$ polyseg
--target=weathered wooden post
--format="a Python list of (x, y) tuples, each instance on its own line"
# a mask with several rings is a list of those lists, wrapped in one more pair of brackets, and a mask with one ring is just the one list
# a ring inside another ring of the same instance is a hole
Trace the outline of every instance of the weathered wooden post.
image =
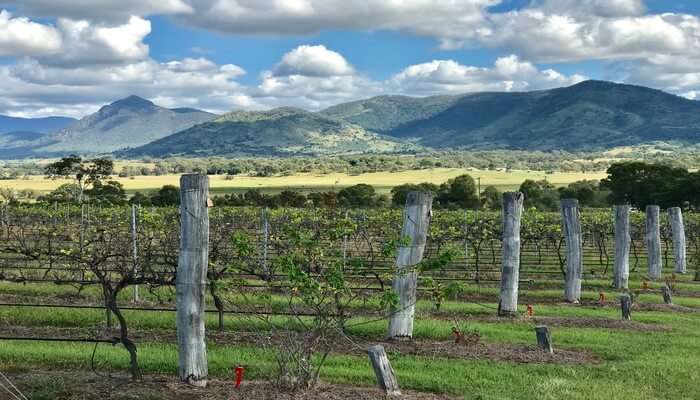
[(180, 208), (181, 228), (181, 239), (176, 281), (177, 327), (179, 358), (179, 376), (182, 381), (195, 386), (206, 386), (208, 372), (205, 339), (205, 298), (208, 255), (209, 227), (208, 204), (209, 182), (207, 175), (182, 175), (180, 182), (181, 204)]
[(523, 194), (519, 192), (508, 192), (503, 194), (503, 223), (502, 256), (501, 282), (500, 289), (500, 298), (498, 310), (498, 314), (502, 316), (517, 315), (518, 295), (519, 269), (520, 265), (520, 236), (521, 220), (523, 205)]
[(565, 292), (565, 298), (567, 302), (576, 303), (580, 303), (582, 274), (582, 242), (580, 221), (580, 217), (577, 199), (561, 199), (561, 210), (563, 221), (563, 230), (565, 235), (566, 249)]
[(646, 215), (646, 237), (648, 264), (648, 274), (650, 279), (655, 280), (661, 278), (662, 270), (661, 248), (659, 214), (659, 206), (650, 205), (647, 206), (645, 211)]
[(395, 375), (385, 351), (384, 347), (381, 345), (376, 345), (368, 348), (368, 354), (376, 376), (379, 385), (382, 390), (384, 390), (387, 396), (400, 396), (401, 394)]
[(551, 335), (547, 326), (536, 326), (535, 329), (538, 346), (545, 351), (553, 355), (553, 350), (551, 338)]
[(668, 209), (669, 217), (669, 221), (671, 225), (673, 245), (674, 254), (675, 272), (683, 274), (687, 273), (686, 260), (686, 242), (684, 226), (682, 212), (680, 207), (673, 207)]
[(614, 205), (614, 211), (615, 231), (614, 235), (615, 245), (615, 252), (614, 275), (613, 286), (618, 289), (627, 289), (629, 276), (629, 255), (631, 242), (630, 231), (630, 205)]
[(621, 307), (622, 319), (626, 320), (630, 320), (631, 318), (631, 296), (628, 294), (623, 294), (620, 298)]
[(417, 286), (417, 274), (415, 267), (422, 261), (432, 210), (432, 193), (410, 192), (407, 197), (404, 213), (404, 218), (401, 238), (409, 243), (401, 245), (398, 251), (396, 262), (397, 270), (392, 283), (392, 288), (399, 296), (398, 310), (391, 315), (387, 339), (412, 338)]

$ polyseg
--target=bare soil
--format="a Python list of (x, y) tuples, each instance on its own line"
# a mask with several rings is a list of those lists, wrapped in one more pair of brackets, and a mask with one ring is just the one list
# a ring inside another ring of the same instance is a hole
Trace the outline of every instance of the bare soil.
[[(234, 388), (233, 380), (209, 380), (207, 388), (199, 388), (180, 384), (175, 377), (163, 376), (146, 376), (142, 381), (134, 382), (125, 377), (99, 377), (94, 375), (72, 371), (33, 371), (29, 373), (11, 372), (7, 374), (16, 386), (27, 396), (31, 398), (57, 400), (204, 400), (274, 399), (285, 400), (300, 399), (315, 400), (384, 399), (385, 397), (379, 389), (344, 386), (321, 383), (316, 388), (296, 393), (280, 392), (271, 382), (257, 381), (244, 381), (239, 389)], [(413, 400), (446, 400), (452, 398), (442, 395), (403, 391), (402, 399)]]
[[(470, 344), (457, 343), (453, 340), (443, 340), (371, 341), (363, 338), (345, 337), (336, 337), (330, 344), (331, 353), (364, 356), (368, 347), (377, 344), (382, 344), (388, 352), (397, 354), (452, 359), (478, 359), (524, 363), (571, 363), (575, 364), (588, 363), (596, 363), (600, 361), (594, 354), (583, 351), (556, 349), (554, 355), (544, 352), (534, 345), (482, 342)], [(30, 327), (18, 326), (1, 326), (0, 336), (10, 336), (20, 338), (49, 338), (53, 337), (64, 338), (112, 338), (110, 334), (101, 329), (93, 330), (81, 328)], [(222, 345), (244, 344), (249, 345), (259, 345), (276, 339), (249, 332), (227, 332), (207, 331), (207, 338), (210, 342)], [(146, 330), (130, 332), (129, 338), (136, 343), (173, 343), (177, 341), (175, 331)]]

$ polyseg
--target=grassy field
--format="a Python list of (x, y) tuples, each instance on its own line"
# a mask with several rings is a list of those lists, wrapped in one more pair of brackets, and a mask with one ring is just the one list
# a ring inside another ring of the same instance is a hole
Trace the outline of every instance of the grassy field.
[[(700, 343), (697, 339), (700, 321), (700, 287), (685, 275), (677, 287), (685, 293), (674, 297), (675, 303), (689, 307), (684, 309), (663, 306), (657, 282), (649, 292), (639, 295), (629, 327), (620, 322), (616, 295), (606, 280), (585, 282), (584, 305), (569, 305), (560, 302), (561, 290), (535, 286), (521, 289), (523, 303), (530, 297), (547, 299), (535, 304), (535, 318), (502, 319), (486, 318), (495, 314), (496, 286), (468, 286), (466, 299), (446, 302), (437, 314), (431, 301), (421, 300), (417, 305), (415, 339), (418, 343), (451, 342), (453, 318), (480, 332), (482, 342), (488, 346), (534, 346), (534, 324), (547, 323), (547, 318), (557, 317), (567, 323), (551, 326), (555, 351), (587, 355), (587, 362), (527, 362), (485, 357), (442, 357), (391, 352), (390, 357), (402, 388), (450, 395), (466, 399), (696, 399), (695, 383), (700, 380)], [(42, 370), (89, 371), (93, 344), (30, 342), (16, 340), (0, 342), (0, 369), (20, 376), (24, 372)], [(142, 333), (138, 342), (140, 362), (144, 372), (150, 375), (173, 375), (177, 369), (177, 351), (173, 341), (175, 314), (168, 312), (125, 311), (133, 332)], [(99, 310), (88, 310), (10, 307), (0, 307), (0, 321), (4, 329), (21, 328), (43, 330), (77, 329), (84, 334), (104, 327), (104, 313)], [(214, 377), (230, 379), (232, 365), (246, 365), (247, 379), (265, 379), (272, 376), (275, 366), (273, 354), (259, 347), (246, 344), (224, 344), (212, 339), (209, 344), (210, 374)], [(327, 382), (350, 385), (373, 386), (376, 382), (362, 347), (349, 344), (347, 353), (332, 355), (321, 377)], [(0, 283), (0, 296), (20, 296), (27, 301), (49, 298), (70, 298), (72, 302), (99, 302), (99, 292), (92, 288), (78, 294), (70, 287), (39, 284), (23, 285)], [(122, 348), (103, 345), (98, 348), (95, 363), (99, 370), (125, 371), (129, 360)], [(366, 324), (349, 328), (348, 333), (357, 344), (381, 341), (386, 329), (386, 321), (371, 321)], [(226, 316), (225, 333), (235, 338), (237, 333), (255, 329), (253, 319), (246, 317)], [(606, 290), (610, 302), (603, 306), (594, 303), (600, 289)], [(493, 300), (476, 303), (468, 300), (473, 293), (490, 296)], [(207, 329), (215, 336), (216, 316), (210, 313), (207, 317)], [(613, 328), (598, 326), (596, 321), (619, 323)], [(357, 317), (349, 323), (368, 321), (363, 317)], [(144, 301), (154, 300), (144, 291)], [(155, 393), (151, 399), (166, 399)], [(638, 287), (641, 279), (636, 278), (633, 286)], [(584, 325), (569, 323), (586, 320)]]
[[(522, 182), (527, 179), (540, 180), (545, 179), (557, 186), (564, 186), (575, 181), (587, 179), (601, 179), (606, 176), (605, 172), (576, 173), (568, 172), (556, 172), (548, 174), (543, 171), (499, 171), (444, 168), (396, 172), (382, 172), (351, 175), (336, 173), (322, 175), (312, 174), (297, 174), (289, 176), (261, 177), (238, 176), (229, 180), (222, 176), (210, 176), (211, 192), (216, 193), (242, 192), (251, 189), (258, 189), (268, 192), (277, 192), (287, 189), (293, 189), (306, 192), (315, 191), (337, 190), (360, 183), (371, 184), (381, 193), (387, 193), (395, 186), (407, 183), (429, 182), (439, 184), (464, 173), (481, 179), (481, 188), (492, 185), (502, 191), (517, 189)], [(165, 175), (161, 176), (141, 176), (130, 178), (114, 178), (121, 183), (129, 193), (151, 191), (156, 190), (164, 185), (178, 185), (180, 175)], [(53, 180), (40, 177), (32, 177), (28, 179), (0, 180), (0, 188), (11, 188), (16, 190), (31, 189), (41, 192), (49, 192), (68, 180)]]

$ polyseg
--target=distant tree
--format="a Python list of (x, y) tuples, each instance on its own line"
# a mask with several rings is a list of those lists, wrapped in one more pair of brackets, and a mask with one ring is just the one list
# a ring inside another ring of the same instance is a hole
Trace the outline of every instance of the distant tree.
[(278, 205), (284, 207), (295, 207), (299, 208), (305, 206), (307, 199), (304, 195), (296, 191), (286, 190), (280, 193), (276, 196)]
[(449, 206), (472, 209), (477, 208), (480, 202), (477, 192), (477, 188), (474, 180), (471, 176), (464, 174), (449, 180), (441, 185), (440, 188), (438, 198), (439, 202), (444, 206)]
[(338, 194), (338, 198), (340, 205), (347, 207), (370, 207), (376, 204), (376, 193), (373, 186), (365, 184), (359, 184), (342, 189)]
[(316, 192), (310, 193), (307, 197), (313, 204), (316, 207), (322, 207), (333, 208), (339, 205), (338, 193), (333, 191), (328, 191), (326, 192)]
[(427, 183), (413, 184), (405, 184), (393, 187), (391, 191), (391, 202), (393, 206), (404, 207), (408, 193), (412, 191), (429, 192), (437, 195), (440, 189), (438, 185)]
[(49, 204), (58, 203), (62, 204), (71, 203), (76, 203), (78, 198), (79, 198), (78, 194), (80, 190), (77, 184), (71, 183), (67, 183), (61, 185), (53, 191), (45, 195), (39, 196), (36, 201)]
[(605, 207), (609, 206), (609, 199), (610, 191), (600, 188), (598, 181), (590, 180), (584, 180), (571, 183), (567, 187), (563, 187), (558, 189), (560, 199), (569, 198), (574, 198), (578, 199), (581, 206), (588, 207)]
[(144, 206), (151, 206), (152, 202), (150, 197), (140, 192), (136, 192), (129, 200), (129, 204), (134, 204)]
[(180, 204), (180, 192), (178, 187), (173, 185), (165, 185), (157, 192), (150, 196), (150, 201), (153, 206), (171, 206)]
[(481, 207), (488, 210), (500, 210), (502, 207), (502, 193), (498, 189), (493, 186), (487, 186), (482, 192), (480, 197)]
[(114, 165), (112, 160), (105, 158), (98, 158), (90, 160), (83, 160), (80, 156), (74, 155), (70, 155), (46, 166), (45, 171), (47, 177), (54, 179), (60, 177), (69, 178), (73, 178), (78, 188), (77, 199), (77, 203), (82, 203), (84, 191), (92, 185), (104, 179), (108, 179), (114, 173)]
[(664, 208), (672, 206), (679, 206), (685, 201), (690, 200), (688, 190), (693, 187), (691, 183), (693, 176), (685, 169), (672, 167), (667, 165), (638, 162), (625, 162), (611, 165), (607, 170), (608, 176), (600, 182), (602, 188), (610, 190), (610, 202), (617, 204), (627, 203), (642, 209), (648, 205), (658, 205)]
[(122, 205), (126, 204), (127, 197), (122, 184), (116, 181), (110, 180), (104, 184), (100, 181), (96, 181), (90, 189), (85, 190), (84, 194), (87, 196), (90, 202), (108, 206)]
[(553, 185), (544, 180), (536, 181), (528, 179), (521, 184), (519, 191), (523, 193), (524, 197), (524, 207), (529, 208), (535, 208), (544, 211), (553, 211), (558, 209), (558, 204), (559, 194)]

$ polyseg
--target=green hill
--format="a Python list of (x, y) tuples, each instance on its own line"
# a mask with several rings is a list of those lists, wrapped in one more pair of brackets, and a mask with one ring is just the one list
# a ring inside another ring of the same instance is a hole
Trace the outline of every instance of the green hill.
[(128, 157), (145, 156), (187, 155), (192, 156), (227, 155), (266, 155), (332, 154), (378, 152), (391, 152), (415, 147), (410, 145), (404, 145), (393, 139), (388, 139), (367, 131), (361, 127), (341, 120), (296, 108), (279, 108), (268, 111), (244, 112), (233, 112), (222, 116), (210, 122), (203, 123), (140, 147), (124, 151), (117, 154)]
[(371, 130), (399, 138), (411, 139), (423, 145), (438, 148), (492, 149), (497, 148), (532, 150), (594, 150), (656, 142), (700, 143), (700, 103), (650, 88), (599, 81), (587, 81), (570, 87), (541, 91), (517, 93), (480, 93), (451, 97), (446, 96), (422, 98), (380, 97), (331, 107), (321, 113), (342, 118)]

